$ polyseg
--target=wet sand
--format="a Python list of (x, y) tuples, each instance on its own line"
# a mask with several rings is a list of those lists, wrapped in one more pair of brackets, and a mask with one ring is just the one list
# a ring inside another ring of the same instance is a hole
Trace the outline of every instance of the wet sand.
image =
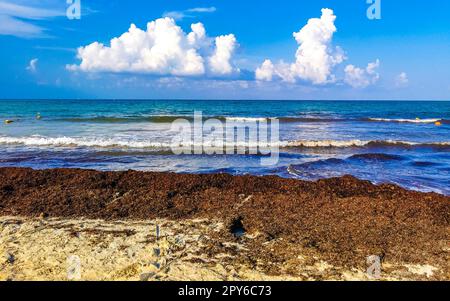
[[(442, 195), (408, 191), (394, 185), (375, 186), (368, 182), (347, 177), (309, 182), (273, 177), (263, 177), (219, 175), (188, 175), (161, 173), (127, 172), (103, 172), (84, 170), (47, 170), (39, 171), (17, 168), (2, 168), (0, 172), (0, 269), (0, 279), (55, 280), (67, 280), (67, 258), (78, 255), (81, 265), (81, 280), (329, 280), (370, 279), (366, 273), (368, 256), (377, 255), (382, 261), (381, 279), (394, 280), (450, 280), (450, 236), (450, 198)], [(160, 237), (156, 238), (157, 226), (160, 230)]]

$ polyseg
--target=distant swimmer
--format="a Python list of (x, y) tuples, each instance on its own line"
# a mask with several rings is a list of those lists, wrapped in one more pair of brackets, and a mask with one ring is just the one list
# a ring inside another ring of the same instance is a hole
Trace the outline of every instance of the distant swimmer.
[(438, 121), (434, 123), (436, 124), (434, 125), (438, 126), (442, 126), (442, 123), (439, 121)]
[(38, 120), (40, 120), (42, 118), (40, 114), (41, 113), (37, 113), (36, 118)]
[(5, 120), (4, 123), (6, 124), (10, 124), (14, 122), (15, 121), (9, 120)]

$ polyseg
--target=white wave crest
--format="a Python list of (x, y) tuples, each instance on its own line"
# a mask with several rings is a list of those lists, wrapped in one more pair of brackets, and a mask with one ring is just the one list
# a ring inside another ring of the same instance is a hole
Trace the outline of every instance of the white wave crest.
[(306, 140), (265, 142), (253, 141), (243, 141), (231, 142), (223, 141), (223, 143), (210, 141), (206, 140), (199, 143), (193, 141), (189, 143), (181, 145), (177, 145), (170, 142), (160, 142), (126, 139), (89, 137), (91, 138), (69, 137), (46, 137), (42, 136), (12, 137), (0, 136), (0, 145), (19, 145), (43, 147), (47, 146), (64, 147), (88, 147), (111, 148), (115, 147), (132, 148), (151, 148), (166, 149), (174, 147), (204, 146), (205, 147), (221, 145), (225, 147), (229, 146), (242, 147), (273, 147), (288, 148), (293, 147), (316, 148), (328, 148), (332, 147), (337, 148), (374, 146), (450, 146), (450, 142), (419, 142), (388, 140)]
[(341, 147), (339, 148), (348, 147), (360, 147), (368, 145), (371, 141), (351, 140), (344, 141), (332, 140), (320, 140), (316, 141), (310, 140), (301, 140), (297, 141), (294, 141), (288, 142), (286, 146), (289, 147), (306, 147), (310, 148), (319, 147)]
[(159, 142), (127, 140), (112, 138), (86, 138), (64, 137), (46, 137), (40, 136), (18, 137), (0, 137), (0, 145), (19, 145), (43, 147), (47, 146), (64, 147), (88, 147), (111, 148), (115, 147), (132, 148), (146, 148), (167, 149), (177, 147), (193, 147), (197, 146), (214, 147), (221, 145), (224, 147), (232, 146), (237, 147), (249, 147), (253, 148), (262, 147), (278, 147), (286, 144), (281, 142), (271, 142), (245, 141), (237, 141), (231, 142), (223, 141), (223, 143), (205, 140), (205, 141), (198, 143), (193, 141), (189, 142), (189, 141), (183, 143)]
[(413, 142), (409, 141), (387, 140), (341, 140), (319, 140), (315, 141), (309, 140), (300, 140), (298, 141), (293, 141), (286, 143), (285, 147), (295, 147), (318, 148), (333, 147), (337, 148), (354, 147), (377, 146), (450, 146), (450, 142)]
[(18, 145), (35, 146), (64, 146), (71, 147), (69, 146), (88, 147), (119, 147), (142, 148), (150, 148), (148, 147), (161, 148), (168, 147), (171, 145), (163, 143), (147, 142), (143, 141), (121, 140), (109, 138), (85, 138), (63, 137), (55, 137), (57, 138), (38, 136), (32, 136), (28, 137), (0, 137), (0, 144)]
[(266, 121), (270, 118), (266, 118), (250, 117), (226, 117), (227, 122), (228, 121), (241, 122), (258, 121)]
[(438, 118), (420, 119), (398, 119), (378, 118), (369, 118), (370, 121), (384, 122), (388, 122), (407, 123), (435, 123), (443, 120), (442, 118)]

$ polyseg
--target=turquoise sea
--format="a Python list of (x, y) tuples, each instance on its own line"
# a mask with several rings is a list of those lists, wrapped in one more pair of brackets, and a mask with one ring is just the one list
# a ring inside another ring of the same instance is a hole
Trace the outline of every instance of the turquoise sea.
[[(395, 183), (407, 188), (423, 191), (433, 191), (450, 195), (450, 102), (330, 101), (280, 101), (154, 100), (0, 100), (0, 167), (16, 166), (40, 169), (51, 168), (85, 168), (103, 170), (125, 170), (129, 169), (186, 173), (218, 173), (266, 175), (270, 174), (308, 180), (332, 177), (348, 174), (377, 183)], [(280, 161), (274, 166), (261, 166), (260, 155), (174, 155), (169, 147), (174, 134), (170, 129), (172, 121), (182, 117), (189, 119), (193, 117), (194, 111), (202, 112), (205, 118), (214, 117), (222, 121), (233, 120), (239, 122), (277, 117), (280, 122)]]

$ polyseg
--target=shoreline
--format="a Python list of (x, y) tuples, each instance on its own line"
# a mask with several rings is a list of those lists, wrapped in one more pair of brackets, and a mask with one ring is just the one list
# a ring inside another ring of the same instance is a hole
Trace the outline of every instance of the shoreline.
[[(348, 176), (311, 182), (276, 177), (234, 176), (224, 174), (202, 175), (158, 173), (133, 171), (119, 172), (104, 172), (74, 169), (37, 170), (21, 168), (0, 168), (0, 229), (4, 240), (1, 251), (14, 257), (13, 263), (0, 262), (7, 275), (0, 274), (0, 278), (47, 279), (60, 279), (65, 271), (60, 267), (60, 274), (49, 273), (32, 274), (53, 265), (32, 268), (25, 244), (14, 235), (26, 231), (19, 236), (37, 246), (36, 252), (42, 257), (70, 254), (56, 241), (65, 241), (72, 245), (71, 251), (94, 254), (92, 248), (99, 248), (98, 253), (112, 251), (108, 258), (118, 258), (116, 269), (123, 269), (127, 259), (134, 264), (143, 260), (148, 264), (148, 254), (122, 257), (124, 251), (110, 246), (115, 239), (124, 239), (122, 247), (127, 250), (136, 244), (147, 250), (154, 249), (152, 239), (143, 239), (146, 235), (153, 237), (155, 224), (161, 223), (161, 232), (172, 233), (164, 238), (172, 240), (179, 236), (188, 241), (187, 236), (203, 238), (190, 240), (198, 249), (189, 251), (178, 246), (179, 242), (168, 242), (172, 261), (177, 262), (168, 271), (154, 271), (151, 278), (160, 273), (154, 280), (182, 280), (194, 271), (202, 271), (210, 276), (196, 279), (242, 279), (331, 280), (366, 279), (367, 257), (375, 255), (382, 260), (382, 278), (398, 280), (411, 279), (450, 280), (449, 263), (450, 197), (437, 194), (409, 191), (391, 184), (377, 185)], [(113, 273), (95, 273), (87, 279), (139, 279), (148, 267), (144, 264), (130, 270), (127, 275), (119, 277)], [(102, 255), (91, 257), (92, 267), (102, 267)], [(45, 246), (53, 246), (52, 252), (45, 251)], [(225, 268), (217, 275), (218, 265)], [(98, 237), (108, 237), (107, 243)], [(140, 228), (136, 223), (147, 225)], [(59, 260), (59, 266), (66, 263)], [(60, 227), (67, 224), (71, 227)]]

